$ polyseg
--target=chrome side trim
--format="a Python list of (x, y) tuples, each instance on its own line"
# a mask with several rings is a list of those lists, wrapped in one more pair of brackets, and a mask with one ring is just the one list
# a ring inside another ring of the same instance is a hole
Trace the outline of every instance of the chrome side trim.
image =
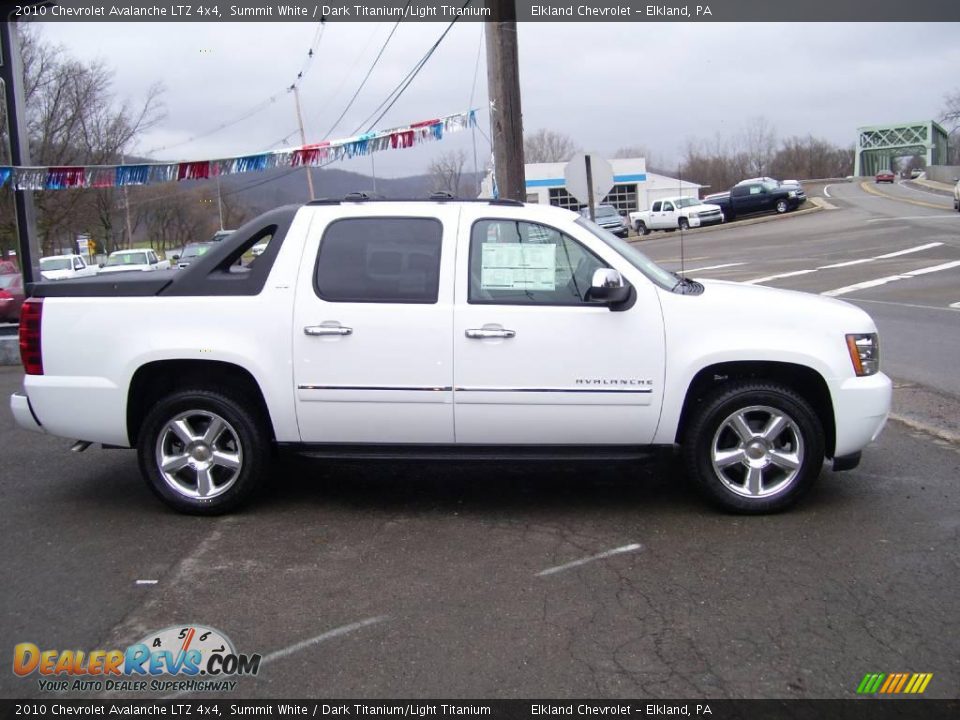
[(418, 391), (449, 392), (454, 389), (449, 386), (436, 387), (420, 386), (362, 386), (340, 385), (313, 385), (303, 384), (298, 386), (297, 390), (361, 390), (384, 391)]
[(618, 394), (652, 394), (653, 388), (633, 389), (595, 389), (577, 388), (573, 389), (567, 388), (516, 388), (494, 387), (453, 387), (454, 392), (503, 392), (526, 393), (595, 393)]

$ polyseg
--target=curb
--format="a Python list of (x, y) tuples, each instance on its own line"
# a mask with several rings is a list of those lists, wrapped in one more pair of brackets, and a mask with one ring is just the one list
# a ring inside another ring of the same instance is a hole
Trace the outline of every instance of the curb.
[[(813, 206), (781, 214), (763, 215), (757, 217), (698, 228), (694, 228), (683, 231), (684, 236), (705, 233), (722, 229), (734, 228), (782, 220), (808, 214), (812, 214), (826, 209), (814, 201), (820, 198), (808, 198), (808, 202)], [(648, 235), (628, 235), (627, 242), (639, 242), (663, 239), (675, 234), (664, 231), (653, 231)], [(661, 234), (655, 236), (656, 232)], [(681, 232), (678, 228), (677, 232)]]

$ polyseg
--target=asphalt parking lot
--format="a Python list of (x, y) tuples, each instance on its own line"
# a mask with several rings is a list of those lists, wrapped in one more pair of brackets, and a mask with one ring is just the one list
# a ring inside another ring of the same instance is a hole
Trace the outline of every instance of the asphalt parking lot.
[[(460, 463), (282, 463), (261, 502), (242, 514), (216, 519), (181, 517), (161, 507), (138, 478), (133, 452), (92, 450), (75, 456), (62, 440), (18, 431), (5, 413), (0, 422), (5, 451), (0, 516), (8, 586), (1, 599), (4, 646), (29, 641), (46, 648), (121, 648), (167, 625), (202, 623), (225, 631), (241, 651), (278, 655), (256, 678), (244, 678), (235, 696), (412, 697), (849, 697), (865, 672), (906, 669), (936, 673), (927, 697), (956, 697), (959, 673), (956, 643), (960, 498), (955, 490), (960, 457), (957, 447), (892, 423), (858, 470), (841, 475), (827, 471), (804, 504), (784, 515), (749, 518), (719, 514), (703, 505), (670, 462), (639, 467), (631, 463), (537, 463), (525, 466)], [(0, 673), (0, 693), (6, 697), (41, 697), (36, 681)], [(0, 392), (11, 392), (21, 379), (17, 369), (0, 370)], [(564, 567), (618, 548), (620, 553)]]

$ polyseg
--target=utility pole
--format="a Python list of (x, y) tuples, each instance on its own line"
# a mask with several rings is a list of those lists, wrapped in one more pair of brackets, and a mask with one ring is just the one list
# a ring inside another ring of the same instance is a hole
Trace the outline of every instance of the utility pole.
[[(24, 114), (26, 108), (23, 87), (23, 71), (17, 38), (15, 22), (4, 19), (0, 23), (0, 75), (3, 79), (6, 115), (10, 139), (11, 165), (16, 166), (31, 166), (26, 122)], [(14, 185), (13, 190), (18, 240), (18, 261), (25, 284), (40, 279), (39, 268), (40, 251), (35, 232), (35, 216), (32, 190), (17, 190)]]
[[(294, 94), (295, 100), (296, 111), (299, 127), (302, 147), (306, 145), (306, 139), (300, 104), (298, 88), (296, 84), (292, 84), (291, 88)], [(312, 167), (308, 165), (306, 166), (309, 197), (311, 201), (315, 200), (314, 188), (312, 178)]]
[(490, 19), (485, 25), (487, 54), (488, 92), (491, 104), (491, 130), (493, 149), (495, 178), (500, 197), (510, 199), (526, 201), (526, 193), (524, 165), (522, 115), (520, 94), (515, 0), (490, 0), (488, 4), (491, 11)]

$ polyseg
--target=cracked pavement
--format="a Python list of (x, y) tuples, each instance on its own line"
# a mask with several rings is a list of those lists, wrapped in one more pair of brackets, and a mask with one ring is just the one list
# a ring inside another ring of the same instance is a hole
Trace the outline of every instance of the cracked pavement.
[[(682, 482), (679, 466), (667, 460), (648, 465), (620, 462), (533, 463), (311, 462), (289, 458), (278, 467), (268, 492), (247, 512), (218, 519), (191, 518), (168, 512), (139, 480), (133, 452), (96, 450), (71, 455), (66, 441), (18, 431), (6, 413), (0, 419), (5, 457), (0, 507), (6, 583), (0, 599), (0, 648), (29, 640), (44, 648), (122, 648), (154, 630), (183, 623), (202, 623), (225, 631), (241, 652), (269, 654), (342, 626), (380, 615), (388, 619), (305, 648), (268, 664), (256, 678), (241, 679), (235, 697), (363, 697), (832, 698), (851, 697), (865, 672), (934, 672), (926, 697), (957, 697), (960, 667), (956, 644), (960, 511), (958, 445), (892, 422), (855, 472), (828, 472), (801, 505), (783, 515), (749, 518), (716, 513)], [(3, 697), (40, 697), (36, 681), (0, 672)], [(620, 553), (538, 578), (538, 571), (638, 542), (638, 551)], [(21, 380), (17, 369), (0, 369), (0, 390), (9, 394)], [(155, 585), (137, 586), (142, 577), (159, 580)]]

